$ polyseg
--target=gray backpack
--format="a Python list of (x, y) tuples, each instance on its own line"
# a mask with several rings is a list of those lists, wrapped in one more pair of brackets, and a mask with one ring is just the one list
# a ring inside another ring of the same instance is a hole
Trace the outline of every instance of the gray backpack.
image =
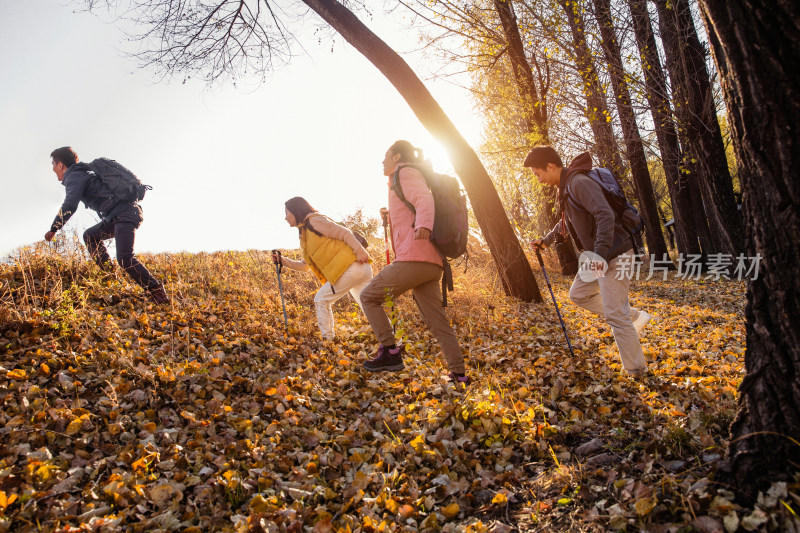
[(119, 202), (134, 203), (143, 199), (147, 190), (152, 190), (151, 186), (143, 184), (131, 171), (113, 159), (102, 157), (88, 163), (89, 169), (107, 185), (112, 193), (114, 198)]

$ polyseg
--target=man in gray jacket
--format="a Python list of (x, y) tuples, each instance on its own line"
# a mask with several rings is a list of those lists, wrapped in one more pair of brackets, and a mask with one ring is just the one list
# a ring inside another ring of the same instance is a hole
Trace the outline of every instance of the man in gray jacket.
[(531, 241), (533, 247), (545, 248), (569, 231), (577, 245), (589, 256), (589, 268), (585, 263), (570, 288), (570, 299), (578, 305), (604, 318), (612, 329), (624, 369), (635, 378), (646, 374), (647, 368), (638, 335), (652, 317), (646, 312), (630, 307), (628, 296), (635, 252), (630, 233), (625, 230), (606, 198), (601, 186), (585, 174), (592, 169), (590, 153), (584, 153), (576, 157), (569, 167), (565, 168), (558, 153), (551, 146), (537, 146), (531, 151), (524, 161), (524, 166), (531, 168), (541, 183), (558, 187), (562, 219), (544, 238)]
[(114, 269), (103, 240), (115, 238), (117, 262), (134, 281), (148, 292), (153, 301), (158, 304), (165, 304), (170, 302), (163, 285), (152, 276), (146, 267), (139, 262), (133, 251), (135, 232), (143, 220), (141, 207), (137, 204), (117, 201), (108, 186), (97, 176), (86, 163), (79, 162), (77, 155), (70, 146), (55, 149), (51, 154), (53, 171), (66, 190), (66, 196), (61, 208), (44, 239), (50, 241), (76, 211), (81, 200), (89, 208), (97, 211), (101, 218), (100, 222), (85, 231), (84, 240), (90, 254), (102, 270), (109, 271)]

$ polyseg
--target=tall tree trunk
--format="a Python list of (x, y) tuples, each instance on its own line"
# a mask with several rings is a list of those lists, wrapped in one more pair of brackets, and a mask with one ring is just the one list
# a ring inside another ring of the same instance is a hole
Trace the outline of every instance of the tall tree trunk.
[(607, 63), (623, 132), (627, 155), (638, 196), (641, 214), (645, 222), (645, 234), (649, 253), (660, 259), (669, 253), (664, 238), (644, 149), (632, 105), (628, 86), (611, 14), (610, 0), (593, 0), (602, 40), (602, 46)]
[(584, 93), (586, 97), (586, 105), (585, 114), (593, 132), (596, 145), (595, 149), (600, 165), (610, 169), (619, 177), (625, 176), (626, 172), (621, 159), (609, 116), (605, 93), (600, 82), (585, 35), (585, 22), (579, 6), (574, 0), (558, 0), (559, 5), (563, 8), (572, 34), (576, 65), (584, 84)]
[[(546, 102), (546, 96), (550, 80), (540, 80), (541, 87), (537, 87), (531, 67), (526, 59), (525, 52), (515, 14), (510, 0), (494, 0), (495, 9), (501, 22), (518, 91), (523, 104), (524, 119), (530, 144), (549, 144), (549, 129)], [(577, 254), (571, 242), (565, 242), (556, 247), (562, 274), (572, 276), (576, 274), (579, 266)], [(548, 195), (545, 208), (551, 228), (558, 220), (552, 220), (557, 196), (555, 192)]]
[(795, 284), (800, 277), (800, 97), (800, 70), (796, 69), (800, 38), (800, 9), (796, 2), (787, 0), (699, 0), (723, 87), (739, 169), (744, 201), (743, 209), (746, 232), (745, 250), (748, 256), (762, 255), (762, 268), (758, 278), (750, 282), (747, 295), (745, 377), (740, 386), (739, 412), (732, 426), (726, 463), (720, 472), (720, 478), (735, 487), (746, 500), (752, 500), (758, 490), (768, 487), (771, 481), (789, 479), (800, 463), (800, 446), (790, 440), (800, 436), (800, 322), (800, 295)]
[(674, 124), (667, 89), (666, 78), (662, 67), (645, 0), (627, 0), (631, 12), (634, 31), (645, 77), (646, 95), (653, 119), (659, 149), (671, 200), (677, 246), (679, 253), (687, 256), (701, 254), (701, 250), (698, 238), (698, 234), (708, 235), (707, 223), (704, 216), (697, 222), (702, 226), (698, 228), (693, 216), (693, 199), (689, 185), (689, 177), (680, 171), (681, 156), (677, 133)]
[(683, 67), (681, 55), (680, 33), (675, 22), (671, 20), (670, 9), (663, 0), (654, 0), (659, 13), (659, 27), (671, 83), (675, 114), (682, 151), (681, 167), (692, 198), (691, 216), (695, 223), (703, 254), (724, 253), (721, 244), (712, 232), (704, 207), (705, 203), (699, 182), (704, 179), (699, 164), (702, 154), (701, 147), (689, 137), (689, 129), (686, 125), (691, 121), (687, 87), (690, 82)]
[(668, 33), (675, 32), (669, 39), (673, 49), (667, 56), (669, 62), (673, 63), (669, 72), (681, 71), (684, 82), (673, 80), (673, 84), (682, 83), (686, 100), (681, 127), (685, 128), (688, 144), (694, 147), (694, 155), (700, 176), (698, 181), (702, 194), (709, 227), (718, 252), (735, 256), (742, 251), (743, 235), (742, 222), (737, 206), (716, 111), (712, 88), (706, 66), (704, 51), (697, 35), (687, 0), (656, 0), (666, 52)]
[(460, 177), (470, 199), (473, 210), (489, 247), (507, 293), (524, 301), (542, 302), (542, 298), (530, 265), (513, 230), (491, 179), (477, 155), (458, 131), (421, 81), (402, 58), (358, 19), (352, 12), (334, 0), (302, 0), (306, 5), (314, 11), (383, 73), (406, 101), (420, 121), (445, 147), (457, 173)]

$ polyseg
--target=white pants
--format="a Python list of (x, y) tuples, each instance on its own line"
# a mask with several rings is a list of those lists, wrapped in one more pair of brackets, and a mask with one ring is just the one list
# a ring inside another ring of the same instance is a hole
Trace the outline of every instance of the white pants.
[(362, 291), (370, 282), (372, 278), (372, 269), (370, 264), (353, 262), (333, 285), (329, 282), (325, 283), (317, 293), (314, 299), (319, 327), (323, 338), (329, 340), (334, 338), (334, 318), (332, 310), (332, 304), (342, 298), (349, 292), (357, 303), (361, 306), (360, 296)]
[[(576, 276), (569, 293), (570, 299), (576, 304), (604, 318), (611, 327), (620, 355), (623, 367), (627, 372), (636, 373), (645, 371), (647, 367), (638, 335), (632, 323), (638, 316), (641, 311), (630, 306), (628, 296), (631, 279), (630, 267), (626, 272), (625, 264), (630, 265), (634, 251), (630, 250), (609, 262), (605, 277), (589, 282), (582, 280), (580, 275)], [(624, 257), (625, 261), (620, 260)]]

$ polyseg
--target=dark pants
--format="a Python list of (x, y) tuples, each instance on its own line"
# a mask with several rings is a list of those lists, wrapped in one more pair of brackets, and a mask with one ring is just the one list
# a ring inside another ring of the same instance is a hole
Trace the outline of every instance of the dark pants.
[(140, 206), (132, 206), (115, 215), (111, 220), (104, 220), (86, 230), (83, 237), (86, 245), (93, 259), (103, 269), (108, 269), (110, 265), (110, 258), (107, 250), (102, 241), (112, 238), (115, 240), (117, 262), (136, 283), (146, 290), (159, 287), (160, 283), (151, 275), (147, 268), (138, 261), (134, 254), (135, 231), (140, 225), (143, 219)]

